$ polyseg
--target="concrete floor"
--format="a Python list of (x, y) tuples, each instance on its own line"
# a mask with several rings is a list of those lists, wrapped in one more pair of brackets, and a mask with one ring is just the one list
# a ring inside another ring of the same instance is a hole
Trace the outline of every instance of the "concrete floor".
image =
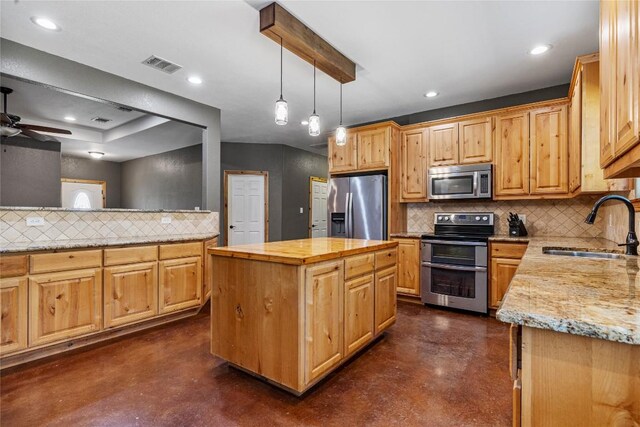
[(234, 369), (209, 354), (208, 315), (202, 315), (84, 351), (4, 374), (0, 379), (0, 425), (7, 426), (71, 425), (112, 426), (278, 425), (403, 426), (506, 426), (511, 424), (511, 386), (508, 370), (508, 327), (494, 319), (428, 308), (399, 302), (398, 320), (383, 339), (355, 360), (333, 374), (303, 398), (297, 398)]

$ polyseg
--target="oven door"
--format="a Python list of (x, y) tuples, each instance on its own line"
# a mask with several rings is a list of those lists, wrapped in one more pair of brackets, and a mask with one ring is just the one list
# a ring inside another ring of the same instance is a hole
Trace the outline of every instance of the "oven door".
[(422, 262), (422, 301), (426, 303), (473, 311), (486, 314), (487, 310), (487, 268), (482, 266), (465, 266), (424, 262)]
[(429, 176), (428, 199), (461, 199), (478, 198), (478, 176), (477, 172), (460, 172), (458, 173), (435, 174)]

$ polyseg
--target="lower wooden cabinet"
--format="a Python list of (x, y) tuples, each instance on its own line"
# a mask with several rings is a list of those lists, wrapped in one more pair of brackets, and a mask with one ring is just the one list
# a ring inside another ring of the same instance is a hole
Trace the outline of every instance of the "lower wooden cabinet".
[(201, 256), (159, 261), (159, 313), (167, 313), (200, 305), (202, 298), (202, 261)]
[(412, 296), (420, 296), (421, 292), (420, 285), (420, 239), (410, 238), (395, 238), (391, 239), (398, 242), (398, 274), (397, 293)]
[(396, 295), (397, 291), (397, 268), (395, 266), (376, 272), (375, 277), (375, 325), (374, 332), (377, 335), (396, 321), (397, 299)]
[(104, 327), (106, 328), (118, 326), (150, 318), (156, 315), (158, 311), (158, 289), (157, 262), (149, 262), (136, 264), (104, 268)]
[(374, 331), (374, 274), (369, 274), (362, 277), (349, 281), (345, 283), (345, 295), (344, 299), (345, 309), (345, 352), (348, 356), (365, 345), (373, 339)]
[(491, 243), (491, 256), (489, 302), (489, 309), (498, 309), (516, 272), (522, 257), (527, 247), (527, 243), (496, 243)]
[(204, 243), (204, 258), (203, 262), (204, 266), (204, 272), (203, 289), (202, 293), (203, 297), (203, 301), (209, 300), (211, 293), (211, 277), (212, 273), (211, 262), (211, 257), (208, 255), (207, 250), (208, 248), (217, 247), (218, 243), (217, 237)]
[(344, 354), (343, 345), (344, 275), (344, 263), (339, 261), (322, 264), (307, 268), (305, 275), (305, 338), (306, 354), (310, 356), (306, 360), (305, 379), (307, 383), (329, 371), (342, 360)]
[(44, 344), (62, 340), (94, 332), (101, 330), (102, 294), (102, 269), (97, 268), (64, 272), (33, 275), (29, 277), (29, 346)]
[(0, 279), (0, 306), (1, 314), (0, 323), (0, 354), (21, 350), (27, 347), (27, 311), (28, 303), (27, 299), (28, 291), (28, 283), (26, 277), (18, 278)]

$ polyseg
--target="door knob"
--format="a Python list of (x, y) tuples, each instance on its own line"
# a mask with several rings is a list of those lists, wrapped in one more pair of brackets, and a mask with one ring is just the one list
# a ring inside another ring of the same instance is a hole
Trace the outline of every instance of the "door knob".
[(232, 229), (236, 227), (234, 225), (230, 225), (229, 228)]

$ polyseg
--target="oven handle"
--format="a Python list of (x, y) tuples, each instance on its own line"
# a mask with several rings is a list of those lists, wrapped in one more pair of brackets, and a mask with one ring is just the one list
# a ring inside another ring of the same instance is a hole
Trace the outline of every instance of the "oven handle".
[(488, 245), (484, 242), (473, 242), (455, 241), (433, 240), (422, 240), (423, 245), (424, 244), (440, 244), (456, 246), (486, 246)]
[(422, 262), (422, 266), (450, 270), (462, 271), (481, 272), (486, 272), (488, 268), (484, 267), (474, 267), (458, 266), (446, 264), (442, 264), (426, 262)]

